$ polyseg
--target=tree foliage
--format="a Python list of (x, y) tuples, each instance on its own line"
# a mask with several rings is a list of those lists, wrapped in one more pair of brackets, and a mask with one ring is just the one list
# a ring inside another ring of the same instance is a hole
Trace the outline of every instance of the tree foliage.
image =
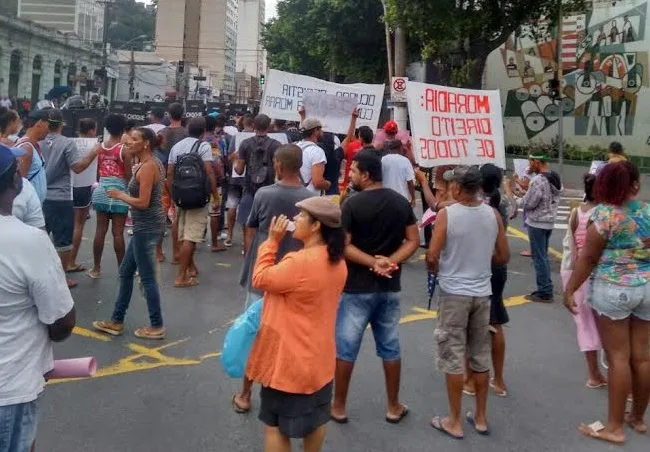
[(391, 0), (387, 0), (389, 7), (388, 23), (404, 27), (412, 38), (421, 45), (423, 57), (432, 59), (446, 68), (447, 82), (476, 88), (480, 87), (480, 82), (485, 62), (489, 53), (505, 43), (509, 36), (519, 29), (522, 25), (540, 23), (540, 19), (545, 18), (545, 28), (556, 23), (559, 18), (561, 4), (564, 11), (577, 11), (584, 8), (585, 0)]
[[(125, 49), (143, 50), (143, 43), (147, 41), (153, 41), (155, 36), (155, 31), (156, 11), (155, 4), (148, 6), (143, 3), (136, 2), (135, 0), (116, 0), (111, 7), (108, 20), (108, 40), (114, 49), (126, 48)], [(144, 34), (146, 38), (139, 39)]]
[(382, 3), (378, 0), (282, 0), (278, 3), (277, 16), (268, 23), (263, 32), (263, 43), (268, 53), (271, 68), (327, 79), (334, 79), (347, 82), (375, 82), (385, 80), (387, 71), (385, 40)]

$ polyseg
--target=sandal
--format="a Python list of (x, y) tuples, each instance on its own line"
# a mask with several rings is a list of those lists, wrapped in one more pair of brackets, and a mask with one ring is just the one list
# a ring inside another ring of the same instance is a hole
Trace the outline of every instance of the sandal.
[(199, 285), (199, 281), (195, 278), (193, 277), (188, 280), (180, 283), (176, 282), (173, 287), (180, 288), (191, 287)]
[(224, 242), (224, 246), (229, 247), (227, 248), (232, 247), (233, 243), (231, 239), (226, 239)]
[(386, 415), (385, 419), (387, 423), (394, 424), (399, 424), (409, 413), (409, 409), (407, 405), (402, 404), (402, 409), (399, 415), (396, 417), (390, 415)]
[(477, 428), (475, 420), (474, 415), (471, 411), (466, 414), (466, 420), (469, 425), (472, 426), (479, 435), (487, 436), (491, 434), (490, 433), (489, 427), (483, 430)]
[(100, 331), (114, 336), (118, 336), (122, 334), (123, 330), (123, 325), (110, 321), (96, 321), (92, 324), (95, 329)]
[(611, 436), (610, 432), (605, 432), (605, 426), (601, 422), (597, 421), (589, 425), (582, 424), (577, 428), (582, 434), (588, 437), (618, 445), (622, 445), (625, 443), (625, 439), (624, 435), (622, 439)]
[(139, 338), (146, 339), (157, 340), (161, 340), (165, 338), (166, 332), (165, 328), (161, 327), (159, 328), (145, 327), (143, 328), (137, 329), (134, 333), (135, 336)]
[(430, 420), (430, 426), (444, 434), (449, 436), (454, 439), (459, 440), (460, 440), (464, 439), (464, 435), (457, 435), (449, 431), (443, 426), (442, 422), (442, 418), (438, 416), (435, 417)]
[(94, 271), (96, 270), (92, 269), (86, 272), (87, 277), (88, 276), (92, 279), (100, 279), (101, 275), (102, 274), (98, 271)]
[(80, 264), (76, 264), (71, 267), (67, 269), (66, 268), (66, 273), (73, 273), (84, 272), (88, 269), (82, 265)]

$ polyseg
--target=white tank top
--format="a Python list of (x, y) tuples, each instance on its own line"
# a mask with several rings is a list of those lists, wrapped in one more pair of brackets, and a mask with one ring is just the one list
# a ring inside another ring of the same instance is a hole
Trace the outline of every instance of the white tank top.
[(483, 204), (473, 207), (466, 206), (459, 204), (454, 204), (446, 208), (447, 214), (447, 223), (446, 244), (442, 251), (439, 264), (438, 282), (442, 290), (450, 294), (477, 297), (491, 296), (491, 262), (498, 232), (498, 226), (495, 212), (490, 206)]

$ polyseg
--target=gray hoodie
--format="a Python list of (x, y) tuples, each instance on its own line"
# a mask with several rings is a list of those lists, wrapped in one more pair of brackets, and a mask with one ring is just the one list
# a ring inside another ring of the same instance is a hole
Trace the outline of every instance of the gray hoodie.
[(519, 205), (523, 208), (526, 218), (526, 225), (536, 228), (543, 229), (552, 230), (554, 227), (560, 196), (562, 188), (560, 179), (556, 172), (545, 172), (536, 175), (532, 178), (529, 188), (524, 197), (519, 200)]

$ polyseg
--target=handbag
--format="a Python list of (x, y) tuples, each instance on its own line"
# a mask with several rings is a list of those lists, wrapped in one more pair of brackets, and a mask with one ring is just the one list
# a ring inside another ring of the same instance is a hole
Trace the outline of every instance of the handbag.
[(227, 375), (232, 378), (240, 378), (244, 377), (248, 358), (260, 326), (261, 317), (263, 306), (263, 299), (259, 299), (248, 307), (245, 312), (240, 315), (229, 329), (225, 336), (221, 358), (222, 365)]

